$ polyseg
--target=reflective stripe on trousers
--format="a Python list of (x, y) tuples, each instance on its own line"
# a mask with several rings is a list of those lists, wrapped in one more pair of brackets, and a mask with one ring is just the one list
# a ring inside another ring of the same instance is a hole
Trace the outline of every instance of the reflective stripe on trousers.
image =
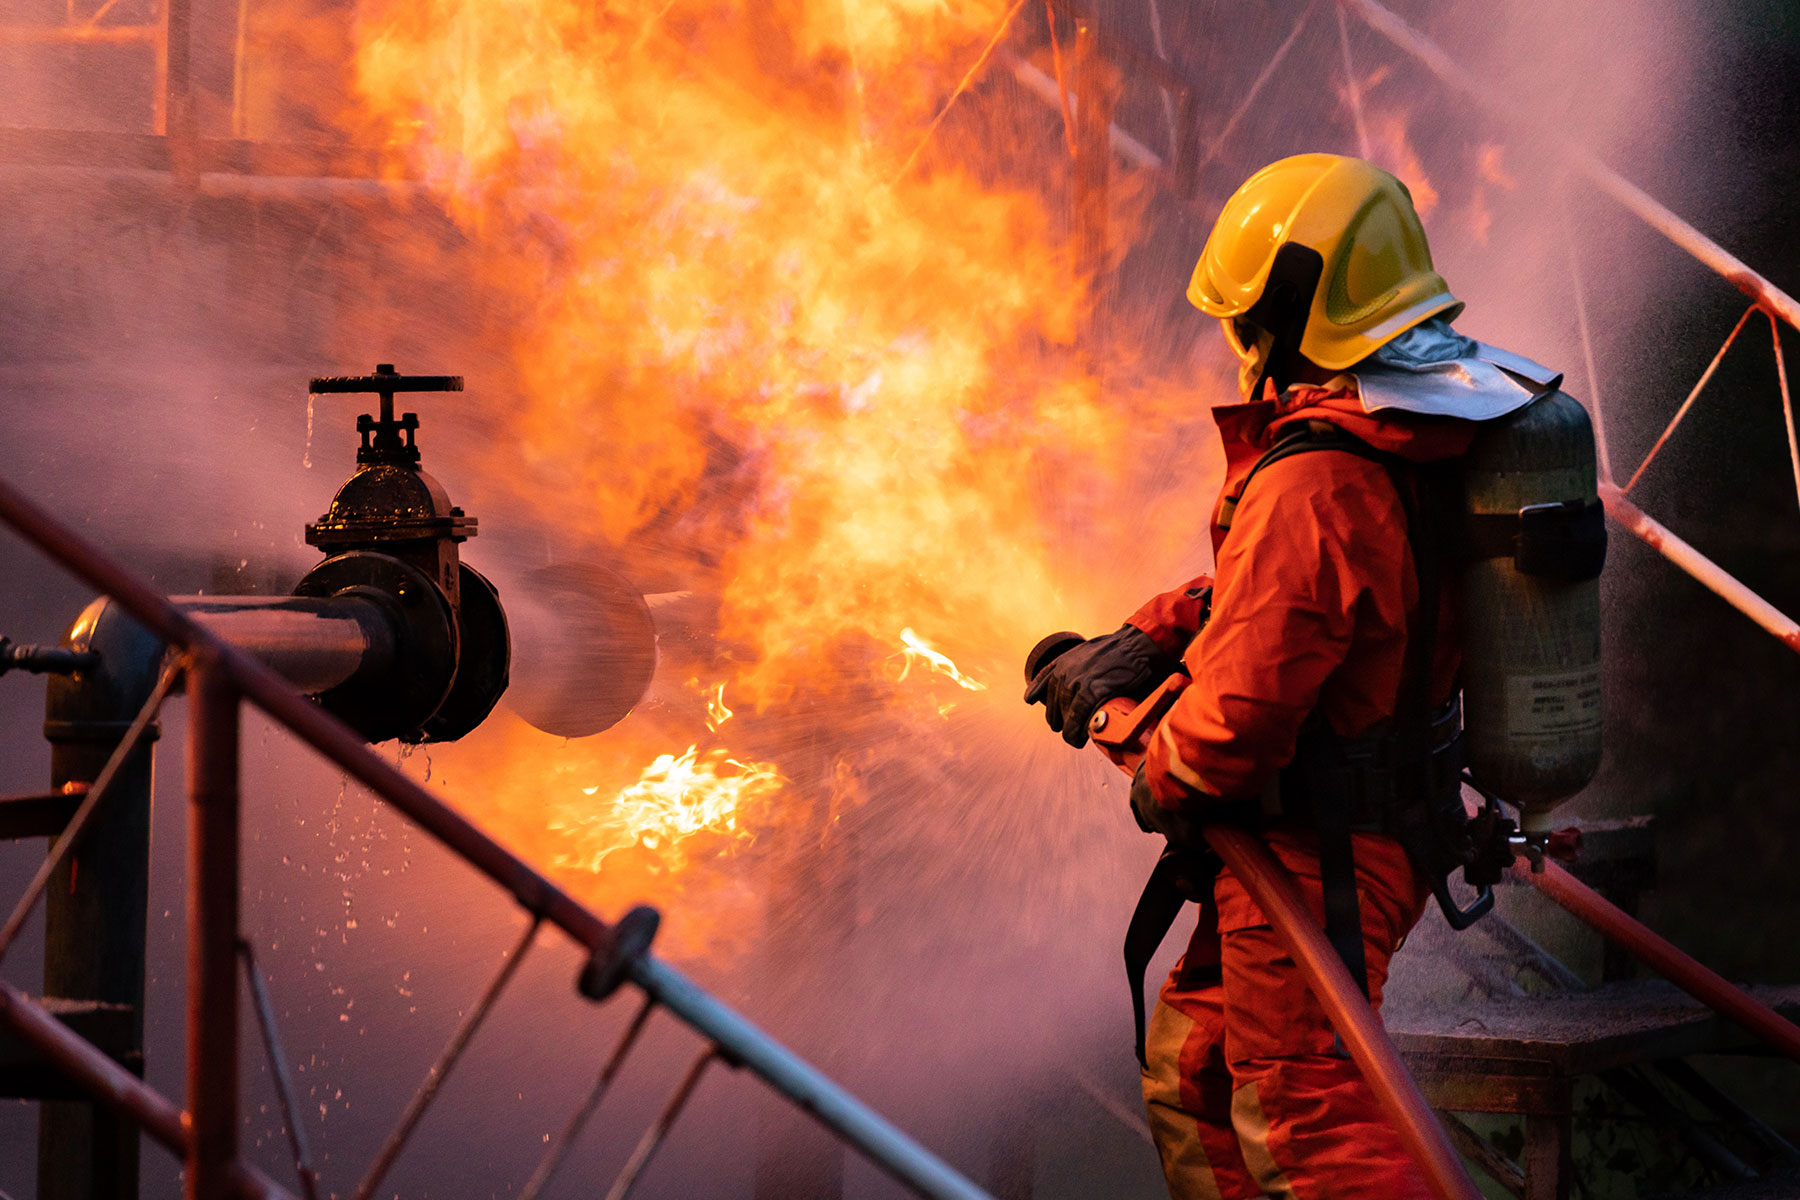
[[(1149, 1025), (1143, 1092), (1173, 1200), (1250, 1200), (1265, 1195), (1287, 1200), (1423, 1200), (1431, 1195), (1352, 1061), (1336, 1047), (1334, 1033), (1299, 970), (1234, 877), (1224, 871), (1215, 886), (1215, 903), (1200, 908), (1200, 927), (1163, 989)], [(1379, 835), (1357, 835), (1357, 872), (1371, 994), (1378, 1005), (1391, 955), (1423, 910), (1423, 897), (1397, 844)], [(1272, 831), (1270, 845), (1293, 874), (1318, 919), (1322, 914), (1317, 858), (1305, 833)]]

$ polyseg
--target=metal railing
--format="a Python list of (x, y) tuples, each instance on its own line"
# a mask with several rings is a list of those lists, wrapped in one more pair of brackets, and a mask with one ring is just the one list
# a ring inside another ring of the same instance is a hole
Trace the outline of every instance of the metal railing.
[[(18, 989), (0, 980), (0, 1020), (97, 1101), (121, 1113), (183, 1159), (187, 1200), (292, 1195), (241, 1160), (238, 1145), (238, 964), (249, 962), (239, 930), (239, 742), (241, 705), (251, 703), (505, 889), (531, 918), (528, 930), (439, 1057), (354, 1194), (371, 1197), (546, 921), (562, 929), (590, 956), (581, 991), (599, 1001), (629, 981), (646, 999), (590, 1090), (538, 1166), (525, 1195), (537, 1196), (572, 1145), (655, 1007), (666, 1009), (704, 1038), (704, 1047), (606, 1195), (622, 1200), (659, 1147), (708, 1067), (719, 1061), (749, 1071), (914, 1193), (939, 1200), (985, 1200), (987, 1194), (772, 1038), (647, 950), (656, 916), (643, 908), (610, 925), (368, 748), (352, 730), (299, 694), (273, 671), (214, 637), (149, 586), (2, 481), (0, 518), (46, 555), (119, 605), (171, 648), (157, 686), (113, 758), (125, 761), (179, 677), (186, 683), (189, 832), (186, 1111), (181, 1109), (75, 1033)], [(302, 1192), (311, 1200), (318, 1182), (296, 1122), (272, 1014), (252, 969), (252, 996), (287, 1122)], [(41, 896), (57, 858), (67, 854), (105, 799), (111, 769), (88, 790), (74, 821), (0, 933), (0, 956)]]
[[(1531, 134), (1575, 171), (1709, 270), (1715, 272), (1752, 301), (1658, 440), (1622, 488), (1615, 484), (1608, 454), (1602, 408), (1597, 392), (1584, 289), (1573, 244), (1568, 255), (1590, 389), (1589, 406), (1595, 422), (1601, 479), (1600, 496), (1613, 520), (1794, 650), (1800, 653), (1800, 624), (1640, 509), (1626, 497), (1696, 402), (1751, 315), (1760, 310), (1768, 320), (1797, 496), (1800, 492), (1800, 443), (1781, 342), (1781, 325), (1800, 330), (1800, 303), (1582, 146), (1536, 126)], [(1337, 0), (1340, 15), (1347, 10), (1447, 85), (1502, 119), (1518, 121), (1516, 105), (1461, 66), (1430, 39), (1375, 0)]]

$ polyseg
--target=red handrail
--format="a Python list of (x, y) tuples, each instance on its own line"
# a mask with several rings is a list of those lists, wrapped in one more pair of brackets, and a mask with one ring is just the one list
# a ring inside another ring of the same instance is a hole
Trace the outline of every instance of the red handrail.
[[(90, 1095), (137, 1123), (151, 1137), (178, 1155), (186, 1156), (191, 1142), (185, 1115), (160, 1093), (109, 1058), (47, 1010), (13, 986), (0, 979), (0, 1016), (68, 1079)], [(291, 1194), (253, 1168), (237, 1162), (230, 1171), (229, 1194), (261, 1200), (296, 1200)]]
[(1522, 864), (1514, 865), (1515, 877), (1530, 883), (1583, 922), (1622, 947), (1640, 961), (1713, 1009), (1792, 1059), (1800, 1063), (1800, 1027), (1689, 956), (1614, 905), (1556, 863), (1546, 862), (1542, 873), (1533, 873)]

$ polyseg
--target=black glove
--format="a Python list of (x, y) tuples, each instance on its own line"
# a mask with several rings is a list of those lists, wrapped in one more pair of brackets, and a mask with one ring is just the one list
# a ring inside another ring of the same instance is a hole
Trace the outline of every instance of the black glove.
[(1050, 729), (1061, 732), (1066, 742), (1078, 749), (1088, 742), (1089, 723), (1098, 708), (1111, 699), (1122, 696), (1141, 701), (1181, 665), (1144, 633), (1128, 623), (1112, 634), (1087, 640), (1062, 654), (1037, 673), (1024, 694), (1026, 704), (1043, 702)]
[(1139, 828), (1145, 832), (1162, 834), (1173, 848), (1188, 850), (1204, 849), (1205, 844), (1197, 823), (1183, 813), (1158, 804), (1147, 783), (1145, 764), (1140, 764), (1134, 776), (1129, 796), (1131, 809)]

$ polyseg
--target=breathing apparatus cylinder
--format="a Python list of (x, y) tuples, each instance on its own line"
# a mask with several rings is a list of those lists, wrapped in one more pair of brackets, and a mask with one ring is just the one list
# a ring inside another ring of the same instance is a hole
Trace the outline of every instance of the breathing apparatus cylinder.
[(1518, 807), (1524, 834), (1548, 833), (1551, 810), (1586, 785), (1597, 771), (1602, 751), (1601, 654), (1598, 578), (1605, 551), (1604, 515), (1597, 497), (1594, 439), (1589, 418), (1577, 400), (1554, 390), (1507, 416), (1484, 423), (1461, 467), (1467, 530), (1474, 557), (1462, 574), (1461, 610), (1466, 741), (1471, 774), (1478, 784)]

